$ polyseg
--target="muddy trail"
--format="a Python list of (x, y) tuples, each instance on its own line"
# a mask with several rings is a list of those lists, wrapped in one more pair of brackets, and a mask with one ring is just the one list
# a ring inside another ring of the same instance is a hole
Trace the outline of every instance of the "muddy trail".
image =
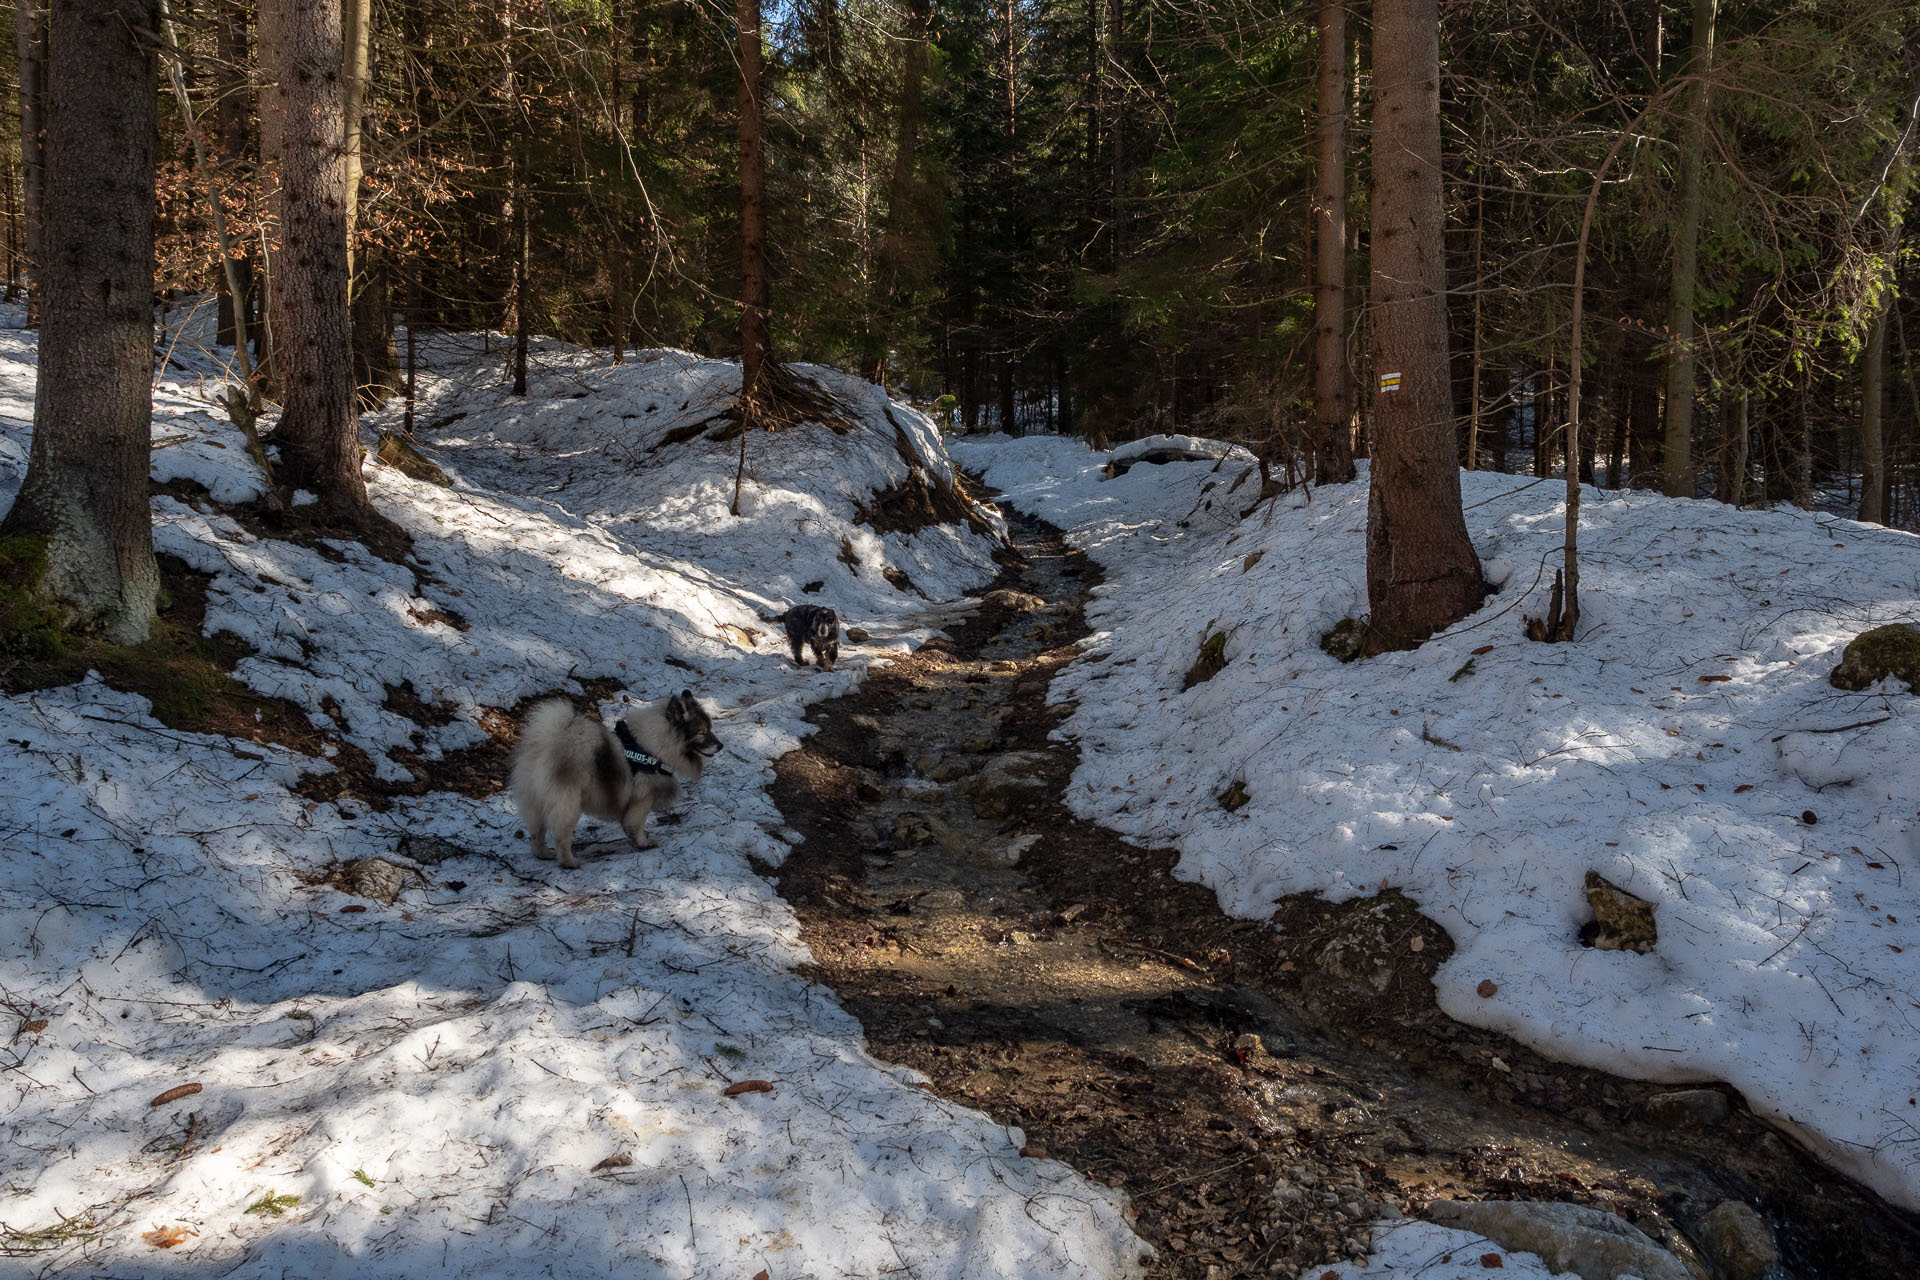
[(1129, 1194), (1137, 1231), (1158, 1250), (1149, 1275), (1204, 1280), (1300, 1275), (1304, 1267), (1363, 1255), (1371, 1223), (1445, 1199), (1567, 1201), (1619, 1214), (1675, 1253), (1698, 1277), (1725, 1278), (1703, 1219), (1728, 1199), (1756, 1207), (1778, 1238), (1780, 1276), (1854, 1278), (1920, 1275), (1920, 1224), (1823, 1167), (1748, 1111), (1734, 1091), (1646, 1085), (1548, 1061), (1505, 1038), (1458, 1025), (1435, 1008), (1430, 976), (1451, 950), (1444, 933), (1395, 893), (1333, 907), (1311, 897), (1286, 901), (1270, 924), (1223, 917), (1211, 891), (1173, 879), (1174, 853), (1133, 845), (1070, 814), (1061, 801), (1078, 749), (1048, 736), (1068, 710), (1046, 706), (1047, 685), (1087, 632), (1081, 607), (1099, 572), (1042, 523), (1017, 517), (1002, 576), (965, 624), (809, 714), (819, 731), (778, 763), (775, 799), (802, 837), (778, 875), (815, 958), (814, 972), (861, 1021), (875, 1055), (925, 1072), (935, 1091), (1023, 1129), (1028, 1147)]

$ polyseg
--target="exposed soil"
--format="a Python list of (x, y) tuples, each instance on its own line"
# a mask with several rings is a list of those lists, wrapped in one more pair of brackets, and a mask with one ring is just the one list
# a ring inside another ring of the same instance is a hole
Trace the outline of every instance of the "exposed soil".
[(778, 763), (775, 799), (802, 838), (779, 873), (824, 981), (862, 1021), (873, 1053), (927, 1073), (937, 1091), (1023, 1128), (1029, 1147), (1129, 1193), (1139, 1233), (1159, 1250), (1149, 1274), (1203, 1280), (1278, 1275), (1364, 1252), (1370, 1222), (1444, 1198), (1572, 1201), (1621, 1214), (1708, 1276), (1715, 1272), (1694, 1246), (1702, 1216), (1727, 1198), (1754, 1204), (1777, 1231), (1787, 1274), (1804, 1278), (1920, 1275), (1920, 1224), (1824, 1168), (1752, 1114), (1729, 1088), (1727, 1118), (1680, 1123), (1648, 1102), (1663, 1089), (1548, 1061), (1502, 1037), (1456, 1025), (1434, 1006), (1431, 974), (1451, 949), (1444, 933), (1396, 893), (1334, 907), (1309, 896), (1286, 901), (1269, 923), (1227, 919), (1210, 891), (1174, 880), (1172, 851), (1138, 847), (1071, 815), (1061, 801), (1078, 749), (1048, 736), (1067, 710), (1046, 705), (1047, 686), (1087, 631), (1080, 606), (1098, 571), (1038, 521), (1018, 520), (1004, 575), (969, 622), (808, 715), (820, 730)]

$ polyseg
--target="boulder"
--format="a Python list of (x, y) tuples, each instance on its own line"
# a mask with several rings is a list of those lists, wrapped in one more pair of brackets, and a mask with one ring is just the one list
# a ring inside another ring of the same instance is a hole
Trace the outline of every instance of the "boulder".
[(1357, 618), (1345, 618), (1321, 637), (1320, 647), (1331, 656), (1343, 663), (1351, 663), (1363, 655), (1366, 642), (1366, 634), (1364, 626)]
[(1903, 624), (1890, 624), (1863, 632), (1846, 646), (1840, 663), (1829, 676), (1829, 683), (1834, 687), (1849, 691), (1863, 691), (1892, 676), (1904, 681), (1911, 692), (1920, 693), (1920, 627)]
[(1705, 1218), (1702, 1243), (1709, 1256), (1730, 1280), (1759, 1280), (1778, 1264), (1780, 1255), (1772, 1231), (1756, 1211), (1742, 1202), (1729, 1200), (1715, 1207)]
[(1003, 588), (990, 591), (983, 597), (983, 602), (988, 606), (1013, 612), (1026, 613), (1034, 612), (1046, 607), (1046, 601), (1039, 596), (1026, 592)]
[(1033, 776), (1046, 762), (1046, 755), (1035, 752), (1009, 752), (993, 758), (985, 765), (969, 785), (968, 792), (976, 814), (983, 819), (993, 822), (1005, 817), (1016, 807), (1044, 795), (1048, 783), (1042, 778)]
[(1553, 1272), (1570, 1272), (1586, 1280), (1619, 1280), (1623, 1277), (1637, 1277), (1641, 1280), (1695, 1280), (1687, 1266), (1645, 1234), (1614, 1214), (1573, 1204), (1499, 1201), (1467, 1202), (1440, 1200), (1430, 1205), (1426, 1216), (1433, 1222), (1477, 1233), (1511, 1251), (1537, 1254)]
[(1642, 953), (1651, 952), (1657, 943), (1657, 929), (1654, 916), (1654, 904), (1631, 893), (1591, 870), (1585, 876), (1585, 896), (1596, 918), (1582, 931), (1582, 940), (1601, 950), (1629, 950)]

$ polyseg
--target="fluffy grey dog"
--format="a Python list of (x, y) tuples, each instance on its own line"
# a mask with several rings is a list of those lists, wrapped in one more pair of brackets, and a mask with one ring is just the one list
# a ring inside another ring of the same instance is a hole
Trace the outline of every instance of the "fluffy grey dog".
[(574, 828), (581, 814), (619, 821), (637, 850), (655, 847), (643, 828), (650, 811), (671, 809), (681, 798), (679, 778), (698, 779), (706, 761), (721, 750), (709, 715), (688, 690), (629, 711), (610, 729), (594, 718), (579, 715), (564, 697), (537, 704), (527, 715), (513, 759), (510, 788), (536, 858), (551, 859), (545, 837), (551, 833), (560, 866), (571, 869), (581, 865), (572, 850)]

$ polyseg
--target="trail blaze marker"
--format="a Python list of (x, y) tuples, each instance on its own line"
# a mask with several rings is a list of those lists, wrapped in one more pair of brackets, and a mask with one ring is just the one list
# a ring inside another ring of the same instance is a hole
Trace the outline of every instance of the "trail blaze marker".
[(1379, 375), (1378, 389), (1381, 394), (1395, 393), (1401, 389), (1402, 372), (1384, 372)]

